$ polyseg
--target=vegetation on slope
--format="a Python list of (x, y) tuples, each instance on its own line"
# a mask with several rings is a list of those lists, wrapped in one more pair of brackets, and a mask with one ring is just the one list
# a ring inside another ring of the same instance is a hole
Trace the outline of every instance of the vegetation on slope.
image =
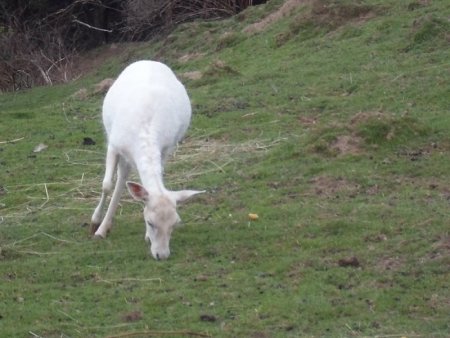
[[(136, 335), (287, 337), (395, 336), (448, 337), (450, 330), (447, 316), (450, 310), (449, 269), (449, 136), (449, 8), (445, 1), (415, 1), (373, 0), (347, 1), (320, 0), (283, 2), (272, 0), (225, 21), (186, 23), (165, 39), (117, 48), (117, 57), (107, 59), (89, 76), (68, 85), (0, 95), (0, 149), (0, 330), (3, 336), (75, 337)], [(105, 241), (91, 241), (85, 226), (98, 199), (103, 170), (105, 144), (99, 112), (103, 95), (94, 93), (94, 84), (105, 78), (116, 76), (126, 64), (141, 58), (158, 59), (170, 64), (185, 83), (192, 99), (194, 115), (189, 135), (165, 170), (168, 187), (206, 189), (209, 193), (179, 208), (185, 226), (175, 232), (171, 243), (172, 255), (167, 262), (152, 261), (144, 242), (141, 208), (125, 195), (111, 235)], [(112, 51), (106, 47), (88, 56), (91, 62)], [(257, 213), (258, 220), (249, 220), (248, 213)], [(48, 148), (32, 152), (42, 142)], [(72, 95), (84, 87), (86, 95)]]

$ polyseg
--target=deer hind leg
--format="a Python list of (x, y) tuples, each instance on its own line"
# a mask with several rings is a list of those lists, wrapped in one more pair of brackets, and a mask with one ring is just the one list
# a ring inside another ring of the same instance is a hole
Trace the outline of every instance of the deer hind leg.
[(119, 203), (130, 169), (129, 164), (121, 157), (118, 162), (117, 179), (114, 191), (112, 195), (110, 203), (107, 211), (103, 220), (98, 228), (95, 232), (95, 238), (105, 238), (108, 232), (111, 230), (113, 218)]
[(92, 236), (95, 233), (102, 222), (103, 216), (103, 210), (108, 196), (111, 192), (113, 188), (114, 183), (113, 182), (114, 174), (116, 170), (119, 157), (118, 153), (111, 147), (108, 147), (106, 157), (105, 174), (102, 185), (102, 192), (100, 200), (92, 216), (91, 221), (90, 232)]
[(161, 159), (162, 171), (164, 174), (164, 170), (166, 163), (171, 155), (173, 154), (176, 149), (177, 149), (178, 145), (174, 145), (176, 146), (170, 146), (163, 148), (161, 154)]

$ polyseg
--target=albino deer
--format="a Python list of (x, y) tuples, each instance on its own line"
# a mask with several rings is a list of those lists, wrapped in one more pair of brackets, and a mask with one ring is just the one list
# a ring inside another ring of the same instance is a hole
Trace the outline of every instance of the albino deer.
[[(172, 231), (180, 221), (176, 210), (177, 202), (181, 202), (202, 191), (185, 190), (179, 191), (170, 191), (165, 188), (162, 176), (165, 161), (185, 134), (190, 122), (191, 114), (191, 106), (186, 90), (169, 68), (162, 63), (151, 61), (139, 61), (130, 65), (122, 72), (106, 94), (103, 105), (103, 120), (108, 140), (105, 174), (103, 182), (101, 199), (92, 216), (91, 233), (97, 238), (105, 238), (112, 226), (112, 220), (125, 184), (133, 198), (144, 203), (144, 217), (146, 225), (145, 240), (151, 244), (150, 250), (155, 260), (166, 259), (170, 254), (169, 243)], [(103, 209), (107, 196), (113, 190), (113, 177), (117, 168), (117, 180), (106, 215), (102, 217)], [(131, 167), (135, 167), (142, 183), (126, 182)]]

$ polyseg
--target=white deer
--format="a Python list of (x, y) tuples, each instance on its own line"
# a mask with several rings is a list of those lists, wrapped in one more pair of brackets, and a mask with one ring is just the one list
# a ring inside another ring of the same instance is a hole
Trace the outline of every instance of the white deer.
[[(144, 216), (146, 228), (145, 240), (150, 243), (150, 252), (156, 260), (165, 259), (170, 255), (169, 243), (172, 231), (181, 220), (176, 210), (177, 202), (181, 202), (203, 191), (186, 190), (178, 191), (170, 191), (165, 188), (163, 181), (163, 170), (165, 161), (185, 134), (190, 122), (191, 114), (191, 106), (186, 90), (169, 67), (161, 63), (152, 61), (139, 61), (130, 65), (122, 72), (106, 94), (103, 104), (103, 120), (108, 140), (105, 174), (103, 182), (101, 199), (92, 216), (91, 225), (91, 233), (97, 238), (105, 238), (112, 227), (112, 220), (125, 184), (133, 198), (144, 203)], [(126, 182), (131, 167), (136, 168), (142, 183)], [(113, 176), (117, 169), (116, 183), (107, 212), (103, 218), (103, 208), (107, 197), (113, 189)]]

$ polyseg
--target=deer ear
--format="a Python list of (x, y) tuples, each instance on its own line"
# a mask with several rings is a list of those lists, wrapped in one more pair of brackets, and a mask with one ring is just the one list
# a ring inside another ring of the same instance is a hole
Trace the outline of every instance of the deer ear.
[(187, 200), (195, 195), (202, 193), (206, 192), (205, 191), (187, 190), (182, 190), (180, 191), (171, 191), (170, 193), (173, 199), (175, 199), (176, 202), (183, 202)]
[(149, 199), (149, 195), (146, 189), (141, 185), (137, 183), (128, 181), (126, 183), (128, 190), (131, 195), (136, 201), (140, 201), (144, 202), (148, 200)]

